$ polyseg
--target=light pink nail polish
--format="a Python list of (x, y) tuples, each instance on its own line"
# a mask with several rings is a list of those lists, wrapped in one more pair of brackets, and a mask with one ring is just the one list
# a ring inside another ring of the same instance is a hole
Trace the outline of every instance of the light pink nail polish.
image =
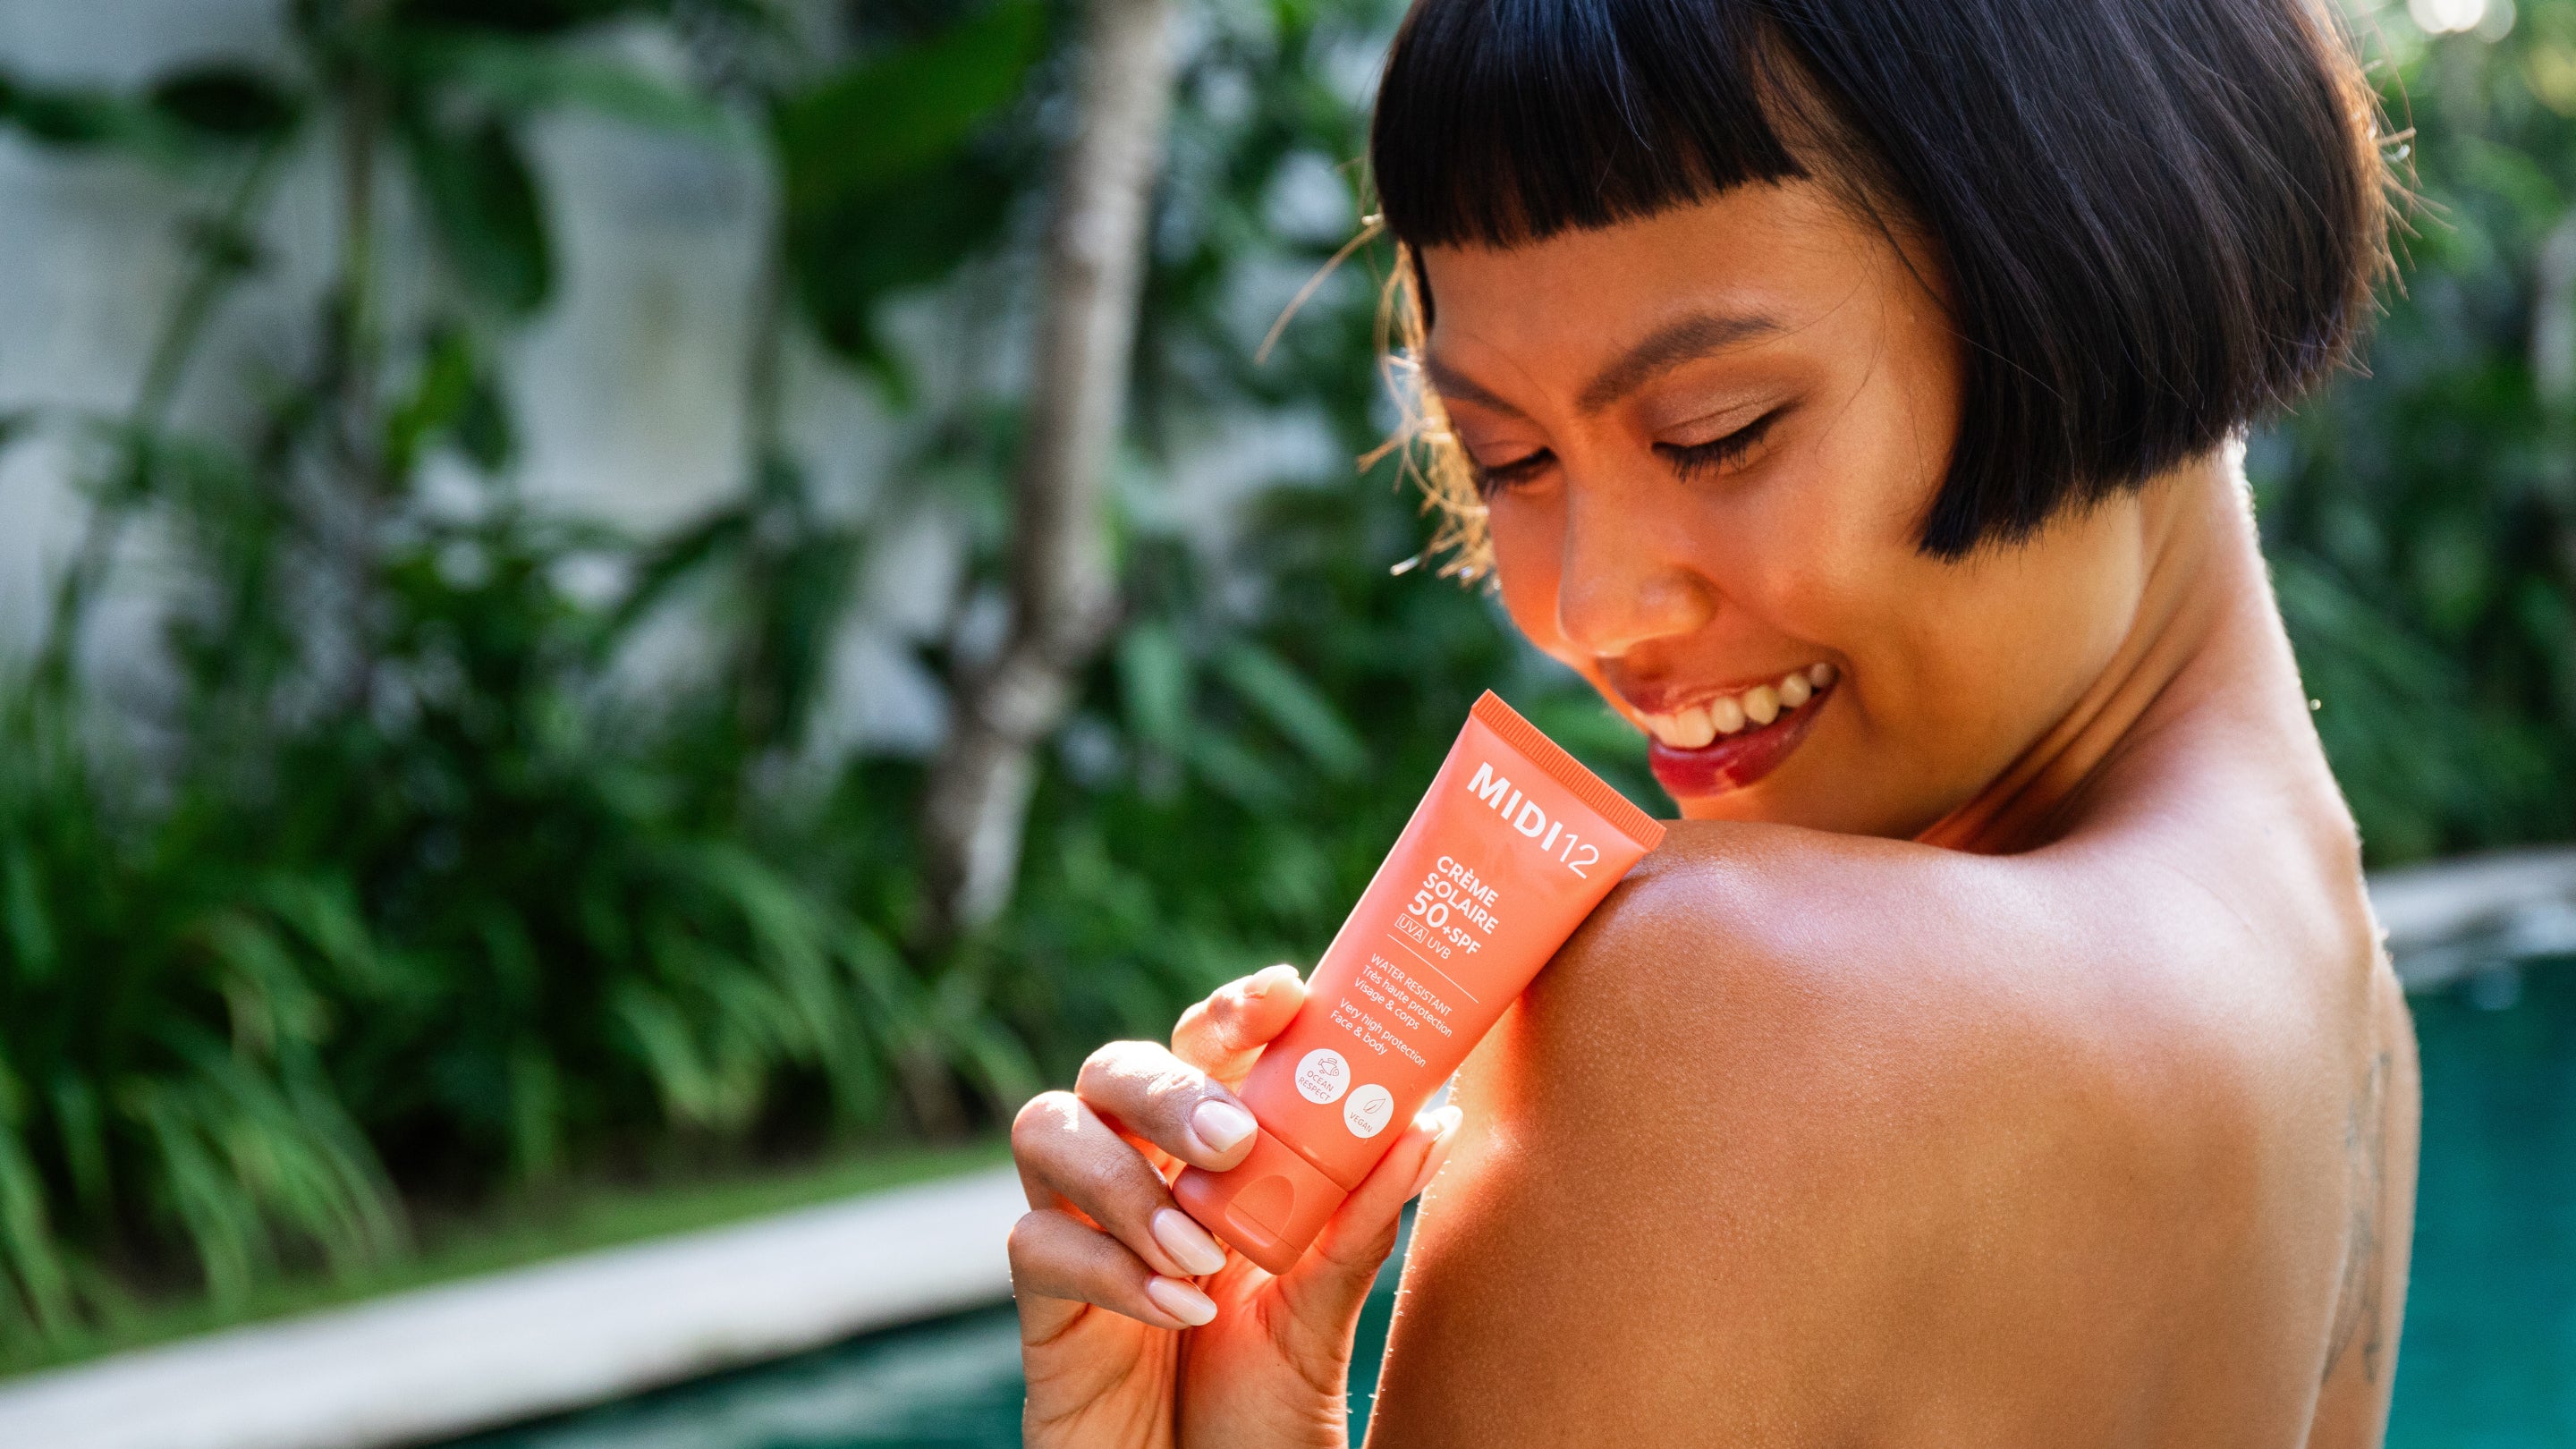
[(1229, 1102), (1210, 1100), (1200, 1104), (1192, 1114), (1191, 1125), (1194, 1132), (1212, 1151), (1223, 1152), (1230, 1150), (1255, 1132), (1258, 1124), (1249, 1112)]
[(1193, 1285), (1183, 1281), (1158, 1275), (1149, 1280), (1146, 1289), (1148, 1297), (1164, 1312), (1190, 1326), (1200, 1326), (1212, 1321), (1216, 1314), (1216, 1306), (1210, 1298)]
[(1226, 1260), (1224, 1250), (1206, 1230), (1178, 1209), (1166, 1207), (1155, 1211), (1150, 1220), (1150, 1229), (1157, 1243), (1188, 1272), (1198, 1276), (1222, 1270)]

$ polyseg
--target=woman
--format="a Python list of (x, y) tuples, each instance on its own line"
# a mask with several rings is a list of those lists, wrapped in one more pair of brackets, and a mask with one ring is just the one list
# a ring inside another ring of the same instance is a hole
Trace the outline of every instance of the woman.
[(2362, 895), (2355, 830), (2325, 766), (2264, 574), (2234, 439), (2348, 353), (2382, 259), (2383, 181), (2370, 95), (2320, 0), (1419, 0), (1387, 63), (1371, 151), (1388, 226), (1408, 250), (1439, 502), (1522, 631), (1653, 737), (1652, 763), (1687, 818), (1576, 937), (1289, 1276), (1227, 1261), (1163, 1191), (1172, 1161), (1231, 1166), (1253, 1129), (1227, 1089), (1302, 1000), (1296, 973), (1279, 967), (1218, 991), (1162, 1046), (1115, 1043), (1020, 1118), (1015, 1143), (1034, 1209), (1013, 1236), (1034, 1444), (1339, 1444), (1353, 1320), (1406, 1197), (1429, 1180), (1371, 1429), (1391, 1444), (2371, 1445), (2383, 1430), (2405, 1274), (2418, 1109), (2411, 1027)]

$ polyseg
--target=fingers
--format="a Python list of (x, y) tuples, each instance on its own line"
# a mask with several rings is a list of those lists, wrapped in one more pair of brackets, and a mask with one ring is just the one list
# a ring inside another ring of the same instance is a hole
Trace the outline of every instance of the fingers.
[(1013, 1154), (1033, 1209), (1069, 1208), (1083, 1215), (1154, 1273), (1182, 1279), (1214, 1272), (1225, 1266), (1225, 1252), (1213, 1237), (1173, 1203), (1163, 1177), (1145, 1157), (1086, 1104), (1069, 1094), (1053, 1091), (1030, 1101), (1013, 1125)]
[(1225, 1088), (1157, 1043), (1130, 1041), (1105, 1045), (1085, 1061), (1075, 1090), (1082, 1103), (1123, 1130), (1187, 1163), (1215, 1171), (1234, 1166), (1249, 1153), (1257, 1128), (1251, 1113)]
[(1184, 1279), (1158, 1274), (1120, 1242), (1058, 1209), (1032, 1210), (1015, 1224), (1008, 1241), (1013, 1291), (1022, 1304), (1023, 1336), (1044, 1339), (1061, 1327), (1062, 1316), (1045, 1311), (1046, 1301), (1092, 1304), (1162, 1329), (1181, 1329), (1202, 1325), (1215, 1318), (1216, 1306), (1201, 1289)]
[(1320, 1233), (1311, 1256), (1341, 1263), (1347, 1270), (1372, 1276), (1393, 1245), (1403, 1206), (1421, 1193), (1444, 1165), (1463, 1117), (1460, 1107), (1449, 1105), (1418, 1115), (1406, 1133), (1353, 1192)]
[(1284, 1031), (1305, 1001), (1305, 984), (1293, 966), (1276, 965), (1226, 985), (1186, 1011), (1174, 1031), (1171, 1050), (1178, 1058), (1221, 1080), (1239, 1084), (1264, 1045)]
[(1325, 1226), (1314, 1245), (1279, 1283), (1285, 1305), (1301, 1332), (1322, 1335), (1325, 1341), (1341, 1342), (1396, 1241), (1403, 1206), (1427, 1187), (1446, 1161), (1463, 1116), (1454, 1104), (1420, 1115)]

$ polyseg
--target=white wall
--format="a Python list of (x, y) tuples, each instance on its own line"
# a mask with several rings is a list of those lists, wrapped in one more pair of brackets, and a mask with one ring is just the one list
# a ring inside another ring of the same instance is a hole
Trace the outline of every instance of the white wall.
[[(507, 347), (526, 495), (542, 504), (651, 534), (683, 525), (734, 493), (743, 475), (742, 375), (767, 176), (751, 146), (652, 135), (596, 117), (568, 113), (542, 121), (531, 139), (551, 205), (559, 271), (555, 303)], [(171, 183), (130, 161), (47, 151), (0, 131), (0, 410), (115, 413), (130, 401), (180, 274)], [(29, 79), (131, 85), (183, 63), (225, 57), (280, 62), (279, 0), (0, 0), (0, 63)], [(260, 377), (288, 374), (334, 260), (327, 160), (311, 145), (284, 179), (264, 237), (273, 264), (228, 303), (181, 395), (180, 422), (215, 430), (240, 421)], [(73, 482), (83, 460), (75, 429), (53, 426), (0, 459), (0, 651), (23, 658), (43, 634), (54, 581), (77, 544), (86, 510)], [(937, 627), (943, 610), (885, 606), (881, 586), (838, 652), (855, 676), (839, 683), (835, 741), (922, 747), (939, 728), (937, 692), (899, 647), (902, 633)], [(898, 431), (867, 387), (805, 348), (788, 365), (789, 427), (839, 508), (864, 509)], [(167, 578), (146, 535), (130, 541), (84, 650), (103, 684), (148, 696)], [(902, 575), (916, 587), (938, 587), (954, 568), (955, 531), (929, 515), (901, 520)], [(418, 262), (427, 252), (397, 210), (388, 254)], [(391, 310), (401, 310), (407, 277), (399, 265), (388, 278)], [(685, 659), (685, 641), (665, 640), (663, 668)]]
[[(742, 383), (749, 304), (769, 181), (752, 145), (650, 135), (599, 117), (565, 113), (540, 122), (531, 139), (552, 209), (558, 268), (556, 300), (507, 350), (522, 445), (521, 487), (541, 504), (652, 533), (681, 525), (732, 495), (744, 476)], [(131, 396), (179, 273), (171, 183), (131, 162), (50, 154), (0, 131), (0, 408), (121, 409)], [(841, 636), (822, 746), (927, 749), (943, 726), (940, 689), (911, 659), (907, 642), (942, 628), (956, 584), (963, 530), (932, 479), (886, 486), (908, 439), (869, 384), (800, 344), (786, 368), (788, 429), (832, 509), (871, 520), (873, 538), (861, 603)], [(0, 64), (27, 78), (132, 85), (181, 63), (226, 57), (281, 61), (280, 0), (0, 0)], [(180, 421), (218, 431), (241, 420), (260, 377), (288, 375), (334, 260), (328, 164), (316, 144), (285, 177), (265, 235), (274, 264), (229, 302), (181, 398)], [(1320, 419), (1291, 415), (1209, 421), (1161, 477), (1128, 479), (1130, 504), (1213, 552), (1225, 550), (1243, 501), (1281, 476), (1333, 476), (1345, 463)], [(85, 511), (73, 485), (80, 449), (56, 429), (0, 458), (0, 653), (21, 656), (41, 637), (53, 579), (76, 544)], [(933, 388), (1013, 389), (1025, 344), (1016, 325), (962, 327), (969, 308), (953, 294), (898, 305), (890, 329)], [(84, 655), (103, 684), (148, 700), (166, 580), (144, 535), (124, 550), (114, 592), (97, 613)], [(1283, 231), (1336, 226), (1329, 166), (1282, 197)], [(1300, 273), (1247, 280), (1247, 348)], [(686, 629), (663, 632), (644, 673), (690, 667)], [(394, 257), (429, 256), (398, 209), (387, 218)], [(387, 280), (395, 312), (419, 283), (400, 268)], [(639, 60), (677, 64), (638, 33)]]

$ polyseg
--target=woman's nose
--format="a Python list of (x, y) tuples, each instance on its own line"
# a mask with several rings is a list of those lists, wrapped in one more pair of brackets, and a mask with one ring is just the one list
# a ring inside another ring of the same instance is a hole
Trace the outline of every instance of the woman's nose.
[(1678, 544), (1690, 531), (1660, 517), (1653, 500), (1630, 489), (1570, 486), (1559, 572), (1557, 622), (1564, 639), (1596, 657), (1613, 658), (1654, 640), (1687, 636), (1708, 625), (1716, 610), (1716, 592)]

